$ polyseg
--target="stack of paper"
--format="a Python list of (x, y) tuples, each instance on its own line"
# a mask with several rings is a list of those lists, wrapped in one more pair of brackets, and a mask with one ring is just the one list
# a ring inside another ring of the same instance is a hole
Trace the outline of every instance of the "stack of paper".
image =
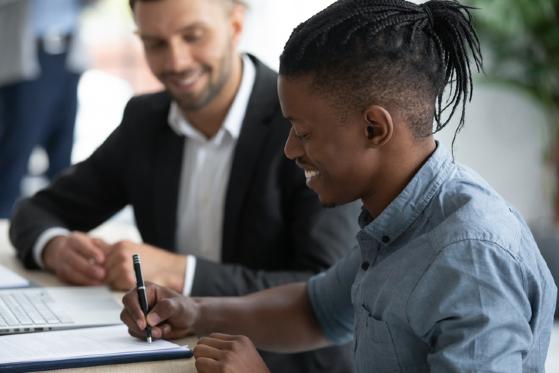
[(29, 281), (24, 278), (20, 276), (14, 272), (1, 265), (0, 266), (0, 288), (7, 288), (24, 287), (29, 286)]
[(41, 370), (135, 362), (184, 358), (191, 357), (192, 353), (187, 346), (182, 346), (163, 340), (157, 340), (150, 344), (146, 342), (132, 337), (128, 334), (126, 326), (122, 325), (48, 332), (21, 334), (0, 337), (0, 371), (20, 372), (27, 372)]

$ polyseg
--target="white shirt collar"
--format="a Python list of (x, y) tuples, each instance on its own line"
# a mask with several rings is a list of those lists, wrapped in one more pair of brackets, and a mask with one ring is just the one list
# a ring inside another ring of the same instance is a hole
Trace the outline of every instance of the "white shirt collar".
[(211, 139), (206, 139), (206, 137), (190, 124), (180, 109), (175, 101), (172, 100), (168, 117), (168, 122), (170, 126), (178, 135), (204, 142), (215, 142), (220, 143), (226, 131), (235, 141), (239, 136), (245, 114), (256, 76), (256, 70), (254, 65), (247, 55), (242, 55), (243, 69), (242, 78), (238, 91), (221, 127), (217, 134)]

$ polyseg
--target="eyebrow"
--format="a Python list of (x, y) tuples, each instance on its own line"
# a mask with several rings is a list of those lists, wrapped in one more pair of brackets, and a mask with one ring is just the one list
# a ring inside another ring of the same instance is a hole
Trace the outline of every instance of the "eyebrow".
[[(177, 30), (176, 32), (181, 33), (190, 31), (198, 27), (203, 27), (204, 25), (203, 23), (199, 22), (195, 22), (193, 23), (188, 25), (184, 27)], [(137, 35), (141, 38), (144, 39), (161, 39), (162, 37), (158, 35), (155, 35), (147, 33), (143, 33), (139, 30), (136, 30)]]

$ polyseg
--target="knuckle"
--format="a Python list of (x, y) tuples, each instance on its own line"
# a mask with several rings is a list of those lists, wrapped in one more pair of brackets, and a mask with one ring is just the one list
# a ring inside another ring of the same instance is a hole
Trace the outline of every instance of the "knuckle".
[(117, 259), (123, 263), (126, 259), (128, 255), (124, 249), (119, 248), (116, 254)]
[(252, 341), (248, 337), (244, 335), (239, 335), (238, 338), (239, 342), (243, 345), (248, 346), (252, 345)]
[(161, 310), (168, 311), (173, 311), (175, 307), (174, 304), (174, 303), (171, 298), (167, 298), (159, 301), (158, 303), (160, 306)]
[(223, 353), (222, 359), (220, 362), (219, 371), (222, 372), (229, 372), (228, 366), (229, 367), (233, 364), (235, 359), (234, 358), (232, 353), (228, 351), (227, 351)]
[(128, 308), (130, 303), (131, 291), (128, 291), (122, 298), (122, 303), (126, 309), (127, 308)]
[(124, 241), (120, 241), (116, 242), (113, 246), (114, 250), (122, 251), (125, 247)]
[(229, 345), (229, 350), (236, 353), (242, 351), (242, 344), (237, 341), (231, 341), (227, 344)]

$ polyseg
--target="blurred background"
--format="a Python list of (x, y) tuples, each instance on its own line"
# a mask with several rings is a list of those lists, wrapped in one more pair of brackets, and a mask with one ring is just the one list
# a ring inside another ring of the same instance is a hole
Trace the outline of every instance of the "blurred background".
[[(486, 75), (477, 74), (472, 101), (467, 110), (466, 125), (457, 138), (454, 149), (456, 160), (473, 168), (480, 174), (520, 211), (533, 228), (543, 250), (555, 252), (554, 266), (559, 270), (559, 235), (555, 226), (559, 220), (559, 205), (556, 201), (557, 171), (559, 167), (559, 148), (555, 145), (559, 126), (559, 0), (468, 0), (469, 4), (481, 8), (474, 13), (483, 47)], [(90, 68), (82, 75), (79, 85), (79, 102), (72, 161), (77, 162), (88, 156), (119, 123), (125, 103), (132, 95), (159, 90), (160, 86), (150, 74), (142, 56), (142, 47), (134, 32), (134, 26), (127, 0), (99, 0), (82, 13), (82, 37), (90, 56)], [(277, 70), (279, 55), (292, 30), (297, 24), (332, 2), (332, 0), (249, 0), (246, 28), (240, 49), (253, 53)], [(30, 175), (40, 175), (46, 167), (44, 152), (38, 149), (31, 158)], [(42, 177), (30, 176), (23, 183), (24, 193), (31, 193), (46, 183)], [(436, 136), (450, 149), (457, 122)], [(120, 219), (130, 215), (125, 213)]]
[[(456, 160), (475, 169), (502, 195), (519, 210), (529, 223), (544, 255), (556, 277), (559, 273), (559, 206), (557, 195), (559, 162), (559, 0), (467, 0), (468, 4), (481, 8), (475, 17), (484, 53), (486, 74), (477, 74), (472, 102), (467, 109), (466, 124), (455, 142), (454, 151)], [(72, 162), (83, 160), (98, 146), (119, 123), (125, 103), (133, 95), (159, 90), (160, 86), (150, 74), (143, 58), (141, 45), (134, 32), (134, 26), (127, 0), (98, 0), (83, 11), (80, 21), (81, 36), (89, 56), (89, 66), (81, 76), (78, 91), (78, 108)], [(297, 24), (332, 2), (328, 0), (248, 0), (247, 23), (240, 49), (252, 53), (277, 70), (279, 55), (291, 31)], [(24, 194), (31, 194), (47, 182), (41, 175), (48, 166), (44, 150), (37, 148), (29, 161), (29, 176), (25, 178), (22, 186)], [(450, 149), (457, 122), (436, 137)], [(121, 222), (132, 224), (131, 213), (125, 211), (114, 218)], [(558, 359), (559, 350), (553, 358)]]
[[(471, 0), (470, 3), (483, 9), (477, 22), (484, 49), (487, 76), (477, 74), (472, 102), (468, 108), (466, 125), (457, 138), (454, 149), (457, 160), (473, 168), (485, 178), (531, 222), (556, 220), (557, 211), (554, 207), (555, 179), (551, 150), (559, 121), (558, 108), (559, 32), (556, 0)], [(79, 85), (79, 103), (72, 161), (77, 162), (88, 156), (119, 123), (125, 103), (132, 95), (156, 91), (161, 87), (150, 74), (143, 59), (142, 48), (134, 32), (134, 26), (127, 0), (100, 0), (82, 13), (82, 36), (89, 54), (89, 67), (81, 77)], [(279, 55), (293, 27), (333, 1), (331, 0), (249, 0), (246, 28), (240, 49), (253, 53), (271, 66), (277, 69)], [(40, 175), (47, 165), (40, 149), (36, 149), (30, 163), (30, 175)], [(456, 122), (436, 137), (450, 149)], [(42, 180), (32, 177), (24, 182), (24, 192), (30, 193), (40, 186)], [(541, 97), (537, 89), (545, 86), (554, 90), (547, 99)], [(522, 74), (533, 74), (525, 83)], [(547, 20), (549, 29), (540, 27)], [(540, 5), (541, 11), (534, 11)]]

